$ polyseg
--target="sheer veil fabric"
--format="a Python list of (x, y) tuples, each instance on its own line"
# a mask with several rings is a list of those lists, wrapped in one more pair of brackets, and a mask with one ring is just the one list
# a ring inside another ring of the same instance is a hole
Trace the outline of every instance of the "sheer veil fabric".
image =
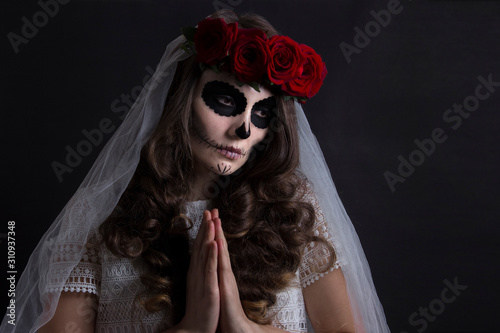
[[(169, 44), (155, 72), (146, 85), (124, 120), (102, 151), (81, 185), (42, 238), (32, 254), (16, 288), (16, 302), (15, 325), (9, 324), (10, 317), (6, 315), (0, 327), (0, 332), (35, 332), (52, 318), (56, 309), (60, 294), (73, 268), (80, 262), (85, 251), (85, 245), (89, 237), (113, 210), (132, 177), (139, 162), (141, 149), (151, 135), (161, 116), (166, 99), (178, 62), (191, 56), (180, 47), (186, 40), (181, 35)], [(332, 237), (337, 256), (346, 280), (351, 305), (359, 332), (389, 332), (382, 307), (377, 296), (372, 280), (370, 270), (357, 235), (347, 214), (339, 198), (320, 147), (310, 128), (301, 106), (296, 102), (296, 108), (300, 140), (300, 170), (309, 180), (328, 223), (329, 233)]]

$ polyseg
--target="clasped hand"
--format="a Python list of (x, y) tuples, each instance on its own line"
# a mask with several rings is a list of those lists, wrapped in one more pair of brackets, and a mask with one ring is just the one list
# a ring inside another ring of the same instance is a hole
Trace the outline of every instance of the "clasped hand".
[(229, 253), (219, 217), (218, 210), (214, 208), (211, 212), (205, 211), (203, 215), (203, 220), (194, 243), (187, 278), (186, 313), (180, 323), (174, 327), (177, 332), (201, 332), (205, 333), (222, 332), (253, 332), (257, 326), (246, 317), (240, 301), (236, 280), (231, 268)]

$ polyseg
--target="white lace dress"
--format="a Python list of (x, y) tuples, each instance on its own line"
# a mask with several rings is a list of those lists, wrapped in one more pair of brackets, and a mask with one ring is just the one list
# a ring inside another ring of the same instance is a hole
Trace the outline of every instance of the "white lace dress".
[[(164, 319), (164, 313), (149, 313), (134, 300), (136, 293), (143, 288), (139, 278), (143, 270), (139, 261), (116, 257), (92, 238), (88, 243), (86, 251), (81, 261), (73, 270), (63, 289), (64, 291), (93, 293), (98, 296), (99, 301), (98, 305), (95, 331), (99, 333), (117, 333), (138, 332), (157, 333), (168, 328), (171, 324), (168, 318)], [(290, 286), (277, 294), (277, 302), (269, 311), (273, 316), (272, 325), (290, 332), (307, 332), (307, 317), (302, 293), (302, 289), (319, 279), (325, 273), (315, 273), (316, 268), (325, 263), (326, 253), (324, 248), (311, 243), (306, 246), (300, 267), (296, 273), (295, 279)], [(209, 201), (188, 202), (186, 215), (191, 219), (194, 225), (189, 231), (190, 247), (191, 247), (200, 225), (203, 212), (208, 206)], [(313, 197), (309, 197), (316, 209), (317, 220), (315, 232), (330, 240), (323, 216)], [(339, 267), (338, 261), (331, 270)]]

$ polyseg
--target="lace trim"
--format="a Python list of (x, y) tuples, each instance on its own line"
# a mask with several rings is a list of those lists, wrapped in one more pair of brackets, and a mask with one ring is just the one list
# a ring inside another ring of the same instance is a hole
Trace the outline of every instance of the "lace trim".
[[(62, 285), (60, 279), (61, 278), (55, 278), (57, 269), (53, 269), (51, 273), (55, 277), (50, 279), (47, 289), (48, 292), (60, 292), (64, 291), (77, 292), (85, 292), (94, 294), (98, 296), (100, 295), (100, 288), (99, 290), (100, 282), (101, 270), (98, 264), (82, 261), (72, 270), (66, 282)], [(62, 274), (59, 276), (67, 276)]]
[(302, 288), (305, 288), (321, 278), (322, 277), (323, 277), (330, 272), (332, 272), (336, 269), (338, 269), (340, 268), (340, 264), (338, 260), (337, 259), (332, 267), (328, 270), (322, 273), (314, 273), (313, 275), (309, 276), (304, 280), (302, 280)]
[[(91, 293), (96, 295), (99, 296), (99, 292), (97, 288), (93, 288), (93, 286), (89, 286), (88, 288), (79, 286), (80, 285), (75, 285), (77, 286), (65, 286), (62, 288), (56, 288), (59, 289), (63, 289), (58, 291), (65, 292), (76, 292)], [(55, 290), (52, 290), (52, 292), (55, 292)]]
[[(50, 293), (66, 291), (67, 292), (86, 292), (100, 296), (100, 287), (101, 265), (97, 235), (93, 234), (84, 247), (80, 244), (75, 244), (72, 242), (65, 242), (56, 245), (51, 260), (52, 263), (49, 268), (47, 285), (45, 291)], [(70, 263), (75, 260), (75, 256), (79, 256), (83, 249), (84, 251), (79, 262), (74, 268)]]
[[(327, 268), (330, 261), (330, 252), (327, 246), (323, 243), (311, 242), (305, 246), (301, 264), (299, 268), (299, 275), (301, 286), (304, 288), (318, 280), (326, 274), (340, 267), (340, 263), (337, 259), (331, 268), (324, 270)], [(323, 237), (334, 249), (334, 246), (332, 238), (328, 231), (327, 223), (325, 217), (313, 192), (310, 186), (306, 186), (306, 192), (303, 198), (312, 204), (315, 210), (316, 219), (314, 229), (314, 235)]]

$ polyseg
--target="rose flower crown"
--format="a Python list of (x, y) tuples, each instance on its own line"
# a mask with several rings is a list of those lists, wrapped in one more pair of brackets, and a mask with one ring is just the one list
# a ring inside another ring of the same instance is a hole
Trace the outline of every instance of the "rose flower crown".
[(246, 29), (238, 28), (237, 22), (228, 24), (222, 19), (207, 18), (198, 23), (198, 27), (186, 27), (181, 30), (187, 41), (181, 47), (187, 52), (196, 54), (196, 60), (203, 71), (208, 68), (218, 73), (223, 71), (234, 73), (240, 85), (246, 84), (259, 91), (259, 83), (266, 82), (273, 86), (279, 87), (284, 94), (286, 99), (294, 99), (301, 103), (314, 96), (319, 90), (327, 73), (327, 69), (321, 57), (310, 47), (304, 44), (299, 44), (287, 36), (276, 35), (268, 39), (265, 33), (258, 29)]

